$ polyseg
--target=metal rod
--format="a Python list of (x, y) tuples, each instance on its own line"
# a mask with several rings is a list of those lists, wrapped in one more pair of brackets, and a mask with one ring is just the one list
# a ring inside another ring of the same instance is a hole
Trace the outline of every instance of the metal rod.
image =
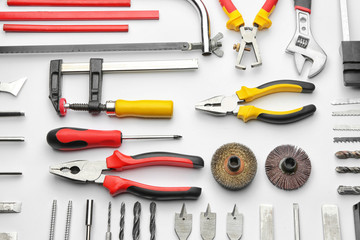
[(342, 27), (343, 37), (343, 41), (350, 41), (349, 21), (348, 16), (347, 4), (347, 0), (340, 0), (340, 5), (341, 17)]
[(293, 209), (294, 225), (294, 236), (295, 240), (300, 240), (300, 230), (299, 213), (299, 205), (298, 203), (294, 203), (293, 205)]
[(0, 172), (0, 175), (22, 175), (22, 172)]
[(0, 142), (24, 142), (25, 140), (25, 138), (23, 137), (0, 137)]
[(4, 112), (0, 112), (0, 117), (6, 117), (21, 116), (25, 116), (25, 113), (21, 111), (15, 111), (11, 112), (3, 111)]

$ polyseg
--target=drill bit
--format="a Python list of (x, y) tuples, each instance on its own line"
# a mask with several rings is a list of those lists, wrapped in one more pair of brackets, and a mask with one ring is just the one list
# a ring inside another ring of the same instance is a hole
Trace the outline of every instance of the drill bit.
[(359, 159), (360, 157), (360, 151), (356, 150), (357, 151), (339, 151), (335, 153), (335, 156), (339, 159), (345, 159), (352, 158)]
[(68, 202), (67, 215), (66, 219), (65, 236), (65, 240), (69, 240), (70, 228), (71, 223), (72, 211), (72, 201), (70, 201)]
[(111, 202), (109, 202), (108, 209), (108, 220), (107, 227), (106, 238), (104, 239), (109, 240), (113, 239), (112, 238), (111, 229)]
[(182, 208), (180, 213), (175, 213), (175, 231), (179, 239), (180, 240), (187, 240), (191, 232), (192, 228), (192, 214), (187, 214), (185, 204), (184, 205), (183, 203)]
[(124, 223), (125, 215), (125, 203), (123, 202), (121, 203), (120, 214), (120, 225), (119, 240), (123, 240), (124, 238), (124, 225), (125, 221)]
[(229, 239), (232, 240), (237, 240), (241, 239), (243, 231), (243, 214), (240, 214), (238, 211), (236, 204), (235, 204), (232, 212), (231, 213), (227, 213), (226, 232)]
[(140, 232), (140, 220), (141, 208), (141, 204), (137, 201), (134, 205), (133, 213), (134, 215), (133, 227), (132, 234), (133, 240), (139, 240)]
[(57, 204), (57, 200), (53, 200), (52, 207), (51, 218), (50, 229), (49, 240), (53, 240), (54, 239), (55, 223), (56, 218)]
[(335, 169), (337, 173), (360, 173), (360, 167), (351, 167), (341, 166), (337, 166), (339, 167), (335, 167), (337, 168)]
[(156, 204), (155, 202), (151, 202), (150, 205), (150, 215), (151, 213), (150, 218), (150, 240), (155, 240), (156, 225), (155, 218), (156, 208)]
[(200, 230), (201, 236), (203, 240), (210, 240), (214, 239), (216, 231), (216, 213), (211, 212), (210, 205), (208, 204), (206, 211), (207, 212), (202, 212), (200, 215)]
[(346, 186), (340, 185), (337, 190), (340, 195), (360, 195), (360, 186)]
[(91, 234), (92, 217), (93, 211), (93, 200), (89, 200), (88, 198), (86, 206), (86, 222), (85, 220), (86, 228), (86, 240), (90, 240)]

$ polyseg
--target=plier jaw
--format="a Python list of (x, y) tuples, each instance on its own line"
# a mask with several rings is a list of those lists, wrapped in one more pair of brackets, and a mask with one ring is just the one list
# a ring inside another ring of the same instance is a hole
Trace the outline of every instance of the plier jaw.
[(199, 103), (195, 105), (195, 109), (207, 112), (208, 113), (217, 116), (222, 116), (231, 115), (229, 114), (237, 115), (240, 106), (238, 105), (243, 101), (239, 99), (237, 95), (228, 96), (220, 95), (221, 96), (216, 96), (200, 102)]
[(72, 180), (82, 182), (98, 182), (102, 174), (102, 171), (107, 170), (106, 162), (102, 161), (93, 161), (93, 162), (85, 160), (75, 160), (77, 161), (72, 161), (64, 163), (51, 166), (49, 170), (52, 174)]

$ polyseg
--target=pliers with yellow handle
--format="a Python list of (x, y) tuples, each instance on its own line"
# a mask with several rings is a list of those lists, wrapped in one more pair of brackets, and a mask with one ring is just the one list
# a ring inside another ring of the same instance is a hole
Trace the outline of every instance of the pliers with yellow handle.
[(245, 122), (255, 119), (270, 123), (280, 124), (291, 123), (307, 117), (313, 114), (316, 110), (315, 105), (311, 104), (303, 107), (288, 111), (271, 111), (265, 110), (249, 105), (245, 106), (241, 106), (242, 103), (250, 102), (256, 99), (273, 93), (284, 92), (309, 93), (313, 92), (315, 88), (314, 84), (306, 82), (291, 80), (281, 80), (277, 81), (273, 81), (254, 88), (249, 88), (244, 86), (232, 96), (218, 96), (202, 101), (195, 105), (196, 110), (204, 111), (217, 116), (224, 116), (230, 114), (237, 115), (237, 117)]
[(234, 50), (238, 51), (235, 67), (242, 70), (246, 70), (246, 66), (241, 65), (242, 58), (245, 50), (249, 50), (250, 49), (245, 47), (252, 47), (255, 54), (256, 62), (251, 65), (251, 67), (261, 66), (262, 62), (258, 45), (256, 39), (256, 35), (258, 30), (266, 29), (271, 27), (272, 23), (269, 17), (273, 10), (274, 10), (278, 0), (267, 0), (261, 9), (256, 16), (252, 27), (246, 27), (244, 20), (241, 14), (234, 5), (231, 0), (219, 0), (220, 3), (224, 11), (227, 15), (229, 19), (226, 25), (228, 29), (240, 32), (242, 38), (240, 43), (234, 45)]

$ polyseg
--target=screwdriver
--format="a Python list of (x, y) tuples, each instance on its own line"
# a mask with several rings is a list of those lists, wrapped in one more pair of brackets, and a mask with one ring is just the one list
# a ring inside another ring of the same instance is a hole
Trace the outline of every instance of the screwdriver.
[(64, 151), (79, 150), (93, 148), (106, 147), (110, 147), (117, 148), (121, 146), (123, 139), (129, 140), (142, 139), (150, 140), (151, 139), (179, 139), (183, 136), (177, 135), (135, 135), (123, 136), (121, 131), (117, 130), (96, 130), (76, 128), (71, 128), (65, 127), (51, 130), (47, 135), (47, 141), (49, 145), (53, 148), (57, 150)]

